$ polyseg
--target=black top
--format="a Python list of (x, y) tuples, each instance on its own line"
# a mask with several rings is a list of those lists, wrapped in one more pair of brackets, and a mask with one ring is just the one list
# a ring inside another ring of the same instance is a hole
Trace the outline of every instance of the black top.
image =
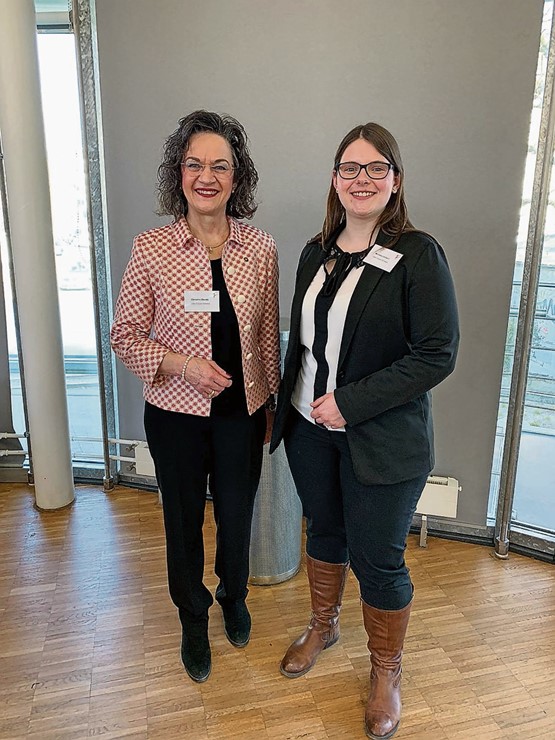
[(221, 259), (210, 261), (212, 273), (213, 290), (219, 291), (220, 305), (220, 311), (211, 313), (211, 330), (212, 358), (220, 367), (231, 375), (233, 381), (231, 386), (223, 391), (211, 402), (211, 415), (226, 416), (248, 414), (247, 409), (244, 382), (239, 328), (236, 315), (230, 298), (224, 278)]
[[(390, 273), (370, 264), (365, 264), (348, 308), (339, 355), (335, 401), (347, 424), (345, 429), (356, 477), (363, 485), (392, 484), (429, 473), (434, 464), (433, 432), (429, 391), (454, 370), (459, 337), (455, 291), (445, 255), (439, 243), (423, 232), (411, 231), (401, 235), (390, 248), (404, 255)], [(301, 254), (291, 312), (291, 326), (282, 382), (280, 388), (270, 450), (274, 451), (284, 435), (291, 407), (291, 399), (302, 360), (300, 333), (302, 306), (305, 294), (322, 263), (322, 249), (318, 242), (310, 242)], [(388, 246), (388, 235), (380, 232), (377, 243)]]

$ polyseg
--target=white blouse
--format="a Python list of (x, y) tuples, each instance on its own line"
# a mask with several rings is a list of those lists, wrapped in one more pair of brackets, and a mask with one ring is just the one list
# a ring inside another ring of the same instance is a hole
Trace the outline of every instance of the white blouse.
[[(318, 366), (313, 350), (315, 335), (315, 305), (317, 297), (324, 283), (326, 274), (323, 264), (315, 276), (305, 295), (303, 302), (300, 331), (300, 340), (303, 347), (302, 362), (292, 397), (292, 404), (299, 413), (310, 422), (316, 423), (310, 414), (313, 408), (309, 405), (314, 400), (314, 391), (315, 379)], [(339, 354), (346, 317), (352, 296), (364, 268), (352, 268), (338, 290), (327, 316), (327, 339), (325, 349), (325, 356), (329, 369), (326, 392), (333, 392), (336, 388)], [(344, 432), (344, 427), (332, 430)]]

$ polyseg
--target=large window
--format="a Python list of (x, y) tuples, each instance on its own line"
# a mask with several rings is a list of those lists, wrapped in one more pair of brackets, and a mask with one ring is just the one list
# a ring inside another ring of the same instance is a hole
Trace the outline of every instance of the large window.
[(52, 208), (54, 239), (64, 353), (69, 417), (73, 459), (76, 464), (102, 460), (100, 409), (90, 257), (90, 246), (86, 208), (87, 204), (74, 36), (68, 33), (38, 34), (38, 42), (41, 82)]
[[(102, 435), (90, 259), (90, 250), (80, 113), (74, 36), (67, 33), (40, 33), (38, 37), (38, 45), (52, 212), (55, 254), (63, 343), (72, 455), (75, 467), (102, 465)], [(7, 257), (5, 247), (2, 257), (6, 298), (11, 391), (15, 432), (25, 432), (25, 427), (11, 294), (7, 272)]]
[[(552, 169), (549, 199), (543, 237), (540, 277), (537, 295), (528, 298), (535, 301), (535, 316), (532, 330), (530, 359), (527, 378), (524, 413), (512, 515), (512, 523), (543, 532), (555, 532), (555, 467), (553, 463), (555, 456), (555, 185)], [(548, 0), (545, 5), (531, 124), (515, 265), (496, 440), (494, 462), (488, 516), (495, 519), (511, 379), (526, 247), (530, 218), (535, 216), (530, 212), (536, 156), (536, 147), (539, 137), (553, 9), (553, 0)]]

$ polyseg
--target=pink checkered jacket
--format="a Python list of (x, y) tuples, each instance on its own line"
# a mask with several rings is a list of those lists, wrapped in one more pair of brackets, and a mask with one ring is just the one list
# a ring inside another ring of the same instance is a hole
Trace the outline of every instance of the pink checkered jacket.
[[(135, 238), (131, 257), (123, 277), (111, 333), (112, 348), (127, 368), (144, 382), (144, 398), (153, 405), (168, 410), (204, 416), (209, 416), (211, 402), (178, 376), (157, 376), (157, 370), (165, 354), (169, 351), (211, 359), (211, 314), (207, 312), (184, 312), (184, 290), (212, 290), (212, 278), (208, 255), (202, 244), (190, 232), (186, 219), (182, 218), (178, 222), (141, 233)], [(222, 256), (222, 265), (227, 288), (238, 319), (247, 407), (250, 415), (279, 388), (280, 368), (278, 283), (278, 266), (276, 245), (272, 236), (255, 227), (229, 217), (230, 235)]]

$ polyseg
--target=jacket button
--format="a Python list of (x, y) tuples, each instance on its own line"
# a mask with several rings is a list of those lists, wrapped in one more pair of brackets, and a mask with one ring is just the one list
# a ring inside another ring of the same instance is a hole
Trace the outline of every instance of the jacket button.
[(338, 372), (338, 378), (341, 379), (345, 377), (345, 372), (342, 370)]
[(238, 295), (236, 299), (237, 303), (241, 304), (245, 302), (246, 299), (244, 295), (240, 294), (241, 295)]
[(236, 270), (233, 266), (229, 266), (226, 271), (228, 275), (234, 275), (236, 271)]
[(249, 352), (248, 354), (247, 352), (246, 359), (249, 360), (251, 359), (253, 355), (252, 352)]

